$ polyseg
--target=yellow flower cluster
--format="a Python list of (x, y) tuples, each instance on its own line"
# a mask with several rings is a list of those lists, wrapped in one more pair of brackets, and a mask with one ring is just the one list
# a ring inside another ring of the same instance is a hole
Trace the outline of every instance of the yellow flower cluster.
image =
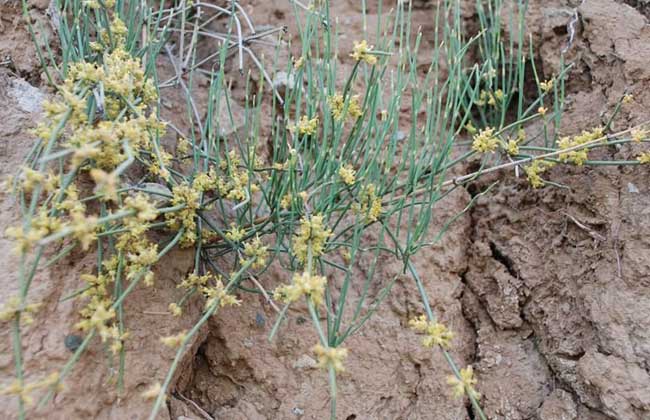
[(97, 218), (96, 216), (85, 215), (79, 212), (71, 213), (71, 221), (70, 226), (72, 229), (73, 237), (79, 241), (83, 250), (88, 250), (91, 244), (96, 240)]
[(301, 56), (297, 59), (294, 58), (294, 66), (293, 66), (295, 70), (298, 70), (304, 67), (305, 61), (305, 57), (303, 56)]
[(437, 322), (432, 322), (428, 321), (425, 315), (421, 315), (420, 317), (412, 319), (408, 322), (410, 327), (417, 332), (425, 334), (425, 336), (422, 340), (423, 346), (430, 348), (437, 345), (447, 350), (451, 345), (451, 341), (453, 338), (453, 333), (447, 329), (447, 327)]
[(630, 94), (625, 94), (622, 99), (622, 104), (627, 105), (629, 105), (633, 103), (635, 98), (634, 99), (634, 95)]
[(363, 40), (359, 42), (355, 41), (353, 51), (350, 56), (356, 61), (363, 61), (370, 65), (373, 65), (377, 63), (377, 57), (373, 53), (373, 46), (369, 46), (366, 40)]
[(631, 138), (633, 142), (639, 143), (643, 141), (647, 136), (648, 135), (648, 131), (643, 129), (636, 128), (631, 131)]
[[(124, 48), (126, 26), (116, 15), (111, 24), (111, 46), (97, 63), (83, 61), (70, 64), (66, 78), (59, 87), (59, 98), (44, 103), (45, 119), (35, 130), (36, 135), (42, 139), (41, 146), (54, 139), (70, 159), (65, 167), (71, 170), (88, 171), (100, 200), (119, 202), (120, 174), (114, 170), (130, 156), (139, 157), (144, 150), (147, 156), (152, 155), (151, 136), (159, 134), (166, 127), (154, 115), (146, 116), (147, 111), (157, 103), (157, 94), (153, 82), (147, 79), (140, 60), (130, 55)], [(26, 227), (10, 228), (8, 234), (17, 241), (19, 252), (26, 252), (42, 239), (56, 233), (72, 236), (85, 251), (96, 241), (98, 228), (98, 217), (87, 213), (86, 200), (82, 200), (75, 180), (63, 189), (60, 175), (41, 173), (27, 168), (23, 173), (23, 190), (28, 192), (45, 190), (50, 195)], [(118, 213), (125, 211), (132, 213), (122, 220), (123, 228), (115, 247), (125, 255), (125, 271), (131, 280), (139, 270), (155, 262), (155, 248), (143, 236), (147, 229), (146, 222), (157, 218), (155, 206), (148, 201), (144, 194), (126, 198)], [(94, 280), (84, 279), (93, 285), (85, 295), (91, 302), (82, 311), (83, 320), (78, 326), (83, 329), (98, 328), (103, 339), (119, 336), (110, 328), (110, 299), (102, 283), (114, 278), (115, 270), (106, 276), (100, 275)], [(153, 273), (145, 272), (145, 283), (152, 283)], [(102, 88), (100, 96), (93, 94), (100, 83)]]
[[(36, 128), (35, 133), (47, 143), (52, 135), (54, 127), (67, 117), (67, 128), (71, 131), (64, 145), (74, 152), (72, 163), (77, 166), (91, 159), (98, 168), (107, 171), (111, 171), (127, 158), (123, 145), (126, 141), (137, 157), (140, 150), (151, 151), (150, 136), (165, 129), (165, 125), (153, 115), (149, 117), (144, 116), (147, 109), (155, 104), (157, 100), (156, 90), (151, 80), (146, 79), (140, 60), (132, 56), (119, 44), (113, 51), (104, 55), (104, 65), (86, 62), (73, 63), (61, 88), (61, 99), (54, 102), (45, 103), (46, 120)], [(103, 87), (103, 103), (98, 104), (100, 116), (106, 119), (93, 124), (88, 124), (87, 105), (93, 87), (100, 82)]]
[(20, 381), (16, 380), (5, 388), (0, 389), (0, 395), (17, 395), (25, 405), (29, 405), (33, 404), (34, 400), (30, 394), (39, 389), (45, 389), (58, 384), (60, 379), (60, 376), (58, 372), (53, 372), (42, 380), (22, 385)]
[(178, 317), (182, 315), (183, 311), (181, 307), (176, 303), (170, 303), (168, 307), (169, 312), (175, 317)]
[(346, 113), (345, 104), (345, 99), (342, 94), (336, 93), (329, 97), (327, 101), (331, 111), (332, 116), (335, 121), (341, 121), (349, 116), (351, 120), (355, 121), (363, 115), (363, 111), (361, 108), (358, 95), (355, 95), (349, 98)]
[(161, 390), (162, 392), (162, 387), (160, 383), (156, 382), (155, 384), (151, 385), (148, 389), (141, 393), (141, 397), (146, 400), (154, 400), (159, 397)]
[[(121, 334), (117, 325), (113, 324), (116, 314), (115, 310), (111, 308), (111, 301), (106, 288), (106, 284), (110, 280), (102, 276), (85, 275), (85, 280), (91, 287), (83, 293), (84, 296), (89, 296), (92, 300), (79, 312), (83, 319), (75, 325), (76, 328), (86, 332), (95, 329), (100, 335), (102, 342), (106, 342), (110, 340), (112, 342), (110, 348), (114, 355), (121, 351), (123, 345), (123, 341), (127, 338), (127, 333)], [(92, 287), (94, 283), (97, 287)]]
[(90, 169), (90, 175), (96, 185), (95, 192), (102, 195), (101, 199), (105, 201), (117, 201), (118, 197), (117, 190), (119, 179), (115, 172), (107, 172), (101, 169), (95, 169)]
[(180, 288), (191, 289), (197, 287), (205, 286), (213, 276), (210, 274), (200, 276), (193, 272), (188, 275), (183, 281), (175, 287)]
[(319, 119), (317, 116), (311, 119), (303, 115), (300, 120), (296, 125), (291, 125), (287, 127), (292, 134), (296, 132), (300, 135), (313, 135), (317, 133), (319, 123)]
[(484, 90), (480, 91), (479, 98), (474, 101), (479, 106), (485, 106), (486, 104), (490, 106), (495, 107), (502, 101), (504, 97), (504, 93), (501, 89), (497, 89), (494, 93)]
[[(227, 199), (241, 202), (246, 200), (248, 196), (248, 186), (249, 178), (248, 173), (244, 170), (234, 170), (231, 177), (225, 181), (222, 177), (219, 180), (218, 188), (221, 196)], [(254, 184), (251, 184), (251, 191), (255, 188)]]
[(192, 183), (192, 187), (198, 191), (203, 192), (208, 191), (215, 188), (217, 184), (215, 177), (214, 170), (210, 172), (201, 172), (196, 175)]
[(135, 217), (138, 222), (146, 222), (151, 221), (157, 218), (157, 213), (155, 205), (152, 203), (144, 193), (138, 193), (134, 195), (127, 197), (124, 201), (124, 208), (135, 212)]
[(23, 182), (22, 186), (24, 191), (28, 193), (32, 191), (35, 187), (41, 184), (45, 181), (45, 175), (28, 167), (24, 167), (22, 171)]
[(317, 257), (321, 255), (325, 252), (325, 248), (327, 241), (332, 234), (331, 230), (325, 227), (324, 223), (324, 219), (322, 215), (303, 216), (299, 229), (293, 239), (292, 248), (292, 253), (301, 264), (305, 264), (307, 261), (309, 250), (311, 247), (312, 256)]
[(516, 139), (510, 138), (507, 143), (503, 144), (505, 150), (507, 154), (511, 156), (515, 156), (519, 154), (519, 145), (526, 140), (526, 134), (523, 128), (519, 128)]
[[(183, 281), (177, 285), (177, 288), (192, 289), (197, 289), (203, 294), (206, 299), (205, 308), (207, 309), (213, 306), (217, 300), (221, 307), (229, 305), (238, 305), (240, 302), (232, 295), (227, 292), (223, 283), (221, 276), (216, 276), (210, 273), (203, 275), (199, 275), (195, 273), (190, 273)], [(173, 303), (169, 305), (170, 312), (175, 316), (182, 314), (182, 310), (177, 304)]]
[(233, 294), (229, 294), (222, 282), (221, 278), (215, 278), (215, 285), (211, 287), (202, 287), (201, 291), (206, 298), (205, 308), (206, 310), (212, 307), (216, 303), (218, 302), (219, 306), (222, 307), (242, 304)]
[(491, 127), (487, 127), (481, 131), (473, 136), (472, 150), (481, 153), (494, 153), (497, 149), (501, 141), (495, 136), (495, 129)]
[(181, 210), (171, 213), (166, 213), (165, 216), (167, 220), (167, 226), (175, 230), (182, 228), (186, 229), (185, 230), (179, 244), (183, 247), (188, 247), (193, 245), (197, 239), (196, 228), (196, 213), (200, 206), (199, 200), (200, 196), (199, 191), (186, 184), (180, 184), (172, 188), (173, 197), (171, 201), (173, 206), (185, 205)]
[(17, 296), (9, 298), (4, 307), (0, 313), (0, 322), (6, 322), (11, 320), (20, 315), (20, 320), (22, 325), (30, 325), (33, 321), (33, 314), (39, 310), (42, 304), (21, 304), (21, 299)]
[(354, 213), (364, 218), (365, 224), (376, 222), (381, 216), (382, 210), (381, 199), (377, 194), (375, 184), (369, 184), (362, 187), (358, 196), (358, 201), (351, 206)]
[[(558, 142), (558, 146), (560, 150), (563, 150), (593, 142), (603, 137), (604, 133), (603, 128), (599, 127), (589, 131), (584, 131), (579, 135), (571, 137), (563, 137)], [(559, 160), (565, 163), (569, 162), (581, 166), (588, 160), (588, 151), (585, 147), (568, 152), (559, 154)]]
[(158, 244), (147, 242), (149, 241), (143, 241), (141, 246), (135, 247), (132, 252), (127, 253), (128, 268), (127, 271), (128, 273), (127, 278), (133, 278), (138, 273), (143, 270), (147, 270), (144, 278), (145, 285), (149, 286), (153, 286), (153, 272), (148, 268), (158, 261)]
[[(125, 231), (117, 235), (116, 249), (126, 256), (124, 268), (128, 280), (134, 280), (136, 276), (142, 275), (145, 286), (153, 286), (154, 274), (151, 270), (151, 266), (157, 262), (158, 258), (157, 252), (158, 246), (147, 239), (146, 234), (149, 229), (148, 222), (153, 221), (158, 214), (155, 206), (143, 192), (127, 197), (124, 201), (123, 209), (132, 214), (121, 219)], [(117, 261), (115, 258), (105, 265), (109, 275), (116, 277)]]
[(36, 245), (36, 243), (45, 237), (51, 232), (47, 227), (37, 227), (33, 225), (28, 230), (23, 226), (18, 227), (14, 226), (8, 227), (4, 233), (16, 243), (15, 250), (18, 254), (23, 254), (27, 252)]
[(516, 139), (509, 139), (507, 144), (505, 145), (505, 149), (509, 156), (514, 156), (518, 155), (519, 151), (519, 145)]
[(233, 223), (232, 222), (229, 230), (225, 232), (225, 236), (229, 241), (236, 242), (240, 242), (243, 238), (245, 235), (245, 230), (237, 226)]
[(347, 349), (341, 348), (325, 347), (317, 343), (312, 349), (317, 357), (318, 363), (318, 368), (328, 369), (331, 365), (336, 372), (341, 372), (345, 371), (343, 363), (344, 359), (347, 357), (348, 353)]
[(356, 180), (356, 172), (352, 167), (352, 166), (348, 164), (340, 167), (338, 173), (341, 179), (346, 185), (350, 186), (354, 184)]
[[(258, 185), (250, 180), (248, 168), (240, 168), (241, 163), (241, 159), (233, 150), (228, 153), (227, 159), (224, 158), (220, 163), (220, 169), (225, 172), (225, 176), (219, 177), (216, 181), (216, 187), (220, 196), (230, 200), (242, 202), (249, 198), (250, 194), (259, 191)], [(254, 166), (257, 167), (263, 166), (257, 157), (252, 157), (255, 161)], [(213, 172), (210, 178), (216, 178)]]
[(454, 396), (457, 398), (461, 397), (466, 394), (476, 400), (480, 399), (480, 395), (475, 389), (474, 387), (478, 381), (474, 378), (472, 366), (469, 366), (460, 370), (459, 374), (460, 378), (458, 378), (455, 376), (448, 376), (447, 383), (452, 386)]
[(545, 161), (539, 160), (535, 160), (528, 166), (523, 168), (530, 183), (533, 188), (539, 188), (544, 186), (544, 182), (540, 175), (550, 168), (556, 165), (552, 162)]
[(274, 298), (285, 303), (297, 302), (304, 294), (315, 306), (319, 306), (323, 301), (325, 286), (327, 283), (327, 279), (323, 276), (311, 275), (307, 272), (303, 272), (302, 274), (294, 273), (293, 277), (293, 281), (291, 285), (283, 285), (277, 288), (274, 292)]
[(638, 161), (642, 164), (649, 164), (650, 162), (650, 152), (642, 152), (637, 158)]
[(253, 262), (251, 266), (254, 269), (259, 269), (263, 268), (266, 264), (267, 259), (268, 255), (268, 246), (263, 246), (261, 241), (259, 237), (256, 238), (248, 242), (244, 245), (244, 254), (247, 258), (245, 259)]
[(184, 331), (174, 335), (163, 337), (161, 337), (160, 340), (165, 346), (172, 348), (176, 348), (180, 347), (183, 343), (187, 336), (185, 331)]
[(554, 85), (554, 79), (551, 79), (547, 81), (543, 81), (539, 83), (539, 86), (542, 91), (542, 92), (547, 93), (551, 91), (553, 89)]

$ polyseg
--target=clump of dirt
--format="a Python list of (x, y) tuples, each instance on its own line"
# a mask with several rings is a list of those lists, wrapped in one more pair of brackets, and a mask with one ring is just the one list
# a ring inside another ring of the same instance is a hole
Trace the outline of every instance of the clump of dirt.
[[(547, 175), (567, 188), (532, 190), (526, 181), (511, 174), (499, 174), (502, 180), (493, 194), (479, 199), (475, 208), (455, 222), (440, 243), (413, 258), (423, 277), (435, 311), (455, 333), (453, 356), (461, 364), (475, 365), (486, 412), (493, 419), (642, 419), (650, 416), (650, 238), (648, 168), (556, 168)], [(317, 340), (303, 310), (293, 307), (273, 343), (266, 339), (277, 314), (264, 299), (244, 293), (242, 306), (225, 309), (202, 330), (179, 368), (164, 418), (289, 419), (327, 417), (329, 406), (326, 375), (315, 367), (310, 348)], [(566, 51), (566, 60), (575, 63), (569, 78), (567, 104), (562, 133), (569, 134), (604, 123), (624, 93), (633, 93), (635, 98), (613, 122), (614, 131), (647, 120), (650, 92), (645, 87), (650, 77), (650, 31), (643, 1), (588, 0), (584, 1), (530, 1), (528, 19), (543, 79), (558, 73), (560, 52), (569, 45), (569, 22), (577, 16), (573, 41)], [(415, 285), (400, 273), (400, 264), (385, 262), (375, 274), (374, 293), (389, 280), (398, 276), (390, 298), (364, 328), (346, 343), (351, 352), (339, 382), (339, 419), (474, 419), (466, 401), (453, 399), (445, 378), (449, 374), (441, 354), (426, 352), (406, 326), (407, 319), (422, 311)], [(158, 338), (191, 326), (201, 313), (201, 302), (193, 302), (178, 320), (165, 314), (175, 286), (191, 266), (190, 256), (180, 252), (166, 257), (175, 264), (160, 264), (154, 289), (140, 289), (127, 299), (127, 373), (122, 391), (115, 389), (115, 369), (106, 365), (107, 353), (100, 343), (94, 343), (79, 363), (64, 389), (45, 410), (32, 412), (30, 418), (144, 418), (151, 407), (139, 394), (152, 383), (164, 378), (173, 353), (159, 344)], [(40, 113), (37, 105), (46, 93), (37, 88), (41, 77), (35, 52), (15, 2), (1, 4), (0, 55), (11, 53), (11, 64), (0, 76), (0, 119), (2, 175), (12, 174), (32, 143), (27, 130)], [(29, 379), (39, 379), (64, 363), (71, 353), (66, 344), (80, 308), (73, 300), (61, 301), (64, 292), (80, 288), (79, 274), (92, 269), (94, 256), (77, 254), (36, 276), (32, 298), (45, 304), (34, 325), (27, 330), (23, 345)], [(331, 5), (343, 29), (339, 50), (348, 51), (363, 32), (359, 1), (347, 0)], [(243, 4), (256, 21), (287, 26), (295, 34), (289, 3), (252, 0)], [(459, 191), (440, 203), (431, 232), (436, 233), (447, 219), (465, 208), (471, 193)], [(0, 278), (5, 297), (16, 291), (16, 262), (9, 250), (11, 246), (4, 238), (0, 242), (0, 262), (10, 274)], [(170, 90), (163, 105), (164, 116), (181, 128), (189, 124), (174, 106), (184, 107), (183, 97)], [(0, 371), (5, 379), (13, 376), (9, 331), (0, 331)], [(434, 2), (416, 2), (413, 26), (432, 29)], [(17, 223), (14, 203), (6, 196), (0, 207), (2, 227)], [(15, 400), (0, 395), (0, 417), (15, 418)], [(267, 289), (285, 280), (285, 272), (274, 270), (260, 280)], [(637, 151), (628, 147), (605, 151), (613, 158), (633, 156)], [(351, 294), (361, 293), (356, 285), (368, 275), (359, 263)], [(38, 3), (32, 13), (47, 26), (46, 5)], [(375, 5), (368, 8), (368, 27), (377, 20)], [(462, 8), (471, 28), (472, 1)], [(495, 178), (480, 180), (470, 192), (481, 189)], [(195, 87), (199, 96), (208, 82), (198, 80)], [(351, 62), (341, 54), (342, 72)]]

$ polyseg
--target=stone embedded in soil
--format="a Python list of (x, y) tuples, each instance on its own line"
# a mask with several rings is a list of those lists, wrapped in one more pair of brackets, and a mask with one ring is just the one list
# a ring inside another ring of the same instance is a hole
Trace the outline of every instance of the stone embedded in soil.
[(576, 405), (571, 395), (567, 392), (561, 389), (555, 389), (544, 402), (537, 414), (540, 420), (576, 420), (578, 415)]

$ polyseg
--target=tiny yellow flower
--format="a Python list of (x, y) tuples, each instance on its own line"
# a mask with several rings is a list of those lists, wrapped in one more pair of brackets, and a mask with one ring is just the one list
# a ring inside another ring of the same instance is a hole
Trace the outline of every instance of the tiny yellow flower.
[(236, 242), (240, 242), (245, 235), (245, 230), (236, 226), (234, 223), (231, 223), (230, 228), (225, 234), (225, 236), (229, 241)]
[(263, 246), (261, 241), (258, 235), (255, 239), (251, 240), (244, 245), (244, 255), (253, 261), (251, 267), (254, 269), (260, 269), (265, 266), (268, 254), (268, 246)]
[(494, 128), (488, 127), (473, 136), (472, 149), (477, 152), (482, 153), (488, 153), (486, 152), (494, 153), (497, 149), (499, 144), (499, 140), (494, 134)]
[(301, 69), (304, 65), (305, 61), (305, 57), (303, 56), (301, 56), (301, 57), (294, 61), (294, 69), (297, 70)]
[(543, 107), (539, 107), (538, 109), (538, 113), (542, 116), (545, 116), (547, 112), (547, 108)]
[(547, 93), (551, 91), (553, 89), (554, 85), (554, 79), (549, 79), (551, 80), (540, 82), (539, 86), (542, 91), (542, 92)]
[(348, 98), (347, 111), (346, 113), (346, 102), (342, 94), (336, 93), (327, 99), (328, 104), (330, 108), (332, 116), (335, 121), (342, 121), (344, 118), (349, 117), (354, 121), (364, 115), (359, 100), (359, 95), (354, 95)]
[(288, 210), (291, 206), (292, 201), (292, 197), (291, 194), (285, 194), (282, 198), (280, 202), (280, 207), (285, 210)]
[(362, 41), (354, 43), (353, 51), (350, 56), (357, 61), (365, 61), (368, 65), (373, 65), (377, 63), (377, 57), (372, 54), (373, 46), (369, 46), (366, 40), (362, 40)]
[[(558, 142), (558, 146), (560, 150), (567, 149), (594, 142), (604, 136), (603, 127), (598, 127), (589, 131), (584, 130), (581, 134), (571, 137), (563, 137)], [(571, 162), (581, 167), (588, 159), (588, 150), (585, 148), (579, 148), (559, 155), (559, 160), (563, 162)]]
[(162, 390), (162, 385), (158, 382), (155, 383), (149, 388), (140, 394), (145, 400), (153, 400), (157, 399), (160, 394)]
[(639, 143), (643, 141), (647, 135), (646, 131), (642, 129), (633, 129), (631, 132), (631, 137), (633, 142)]
[(178, 288), (183, 288), (190, 289), (194, 287), (198, 287), (206, 285), (213, 277), (210, 273), (202, 276), (200, 276), (195, 273), (190, 273), (183, 281), (176, 286)]
[(351, 262), (352, 256), (352, 255), (349, 248), (344, 248), (340, 251), (342, 259), (348, 264)]
[(297, 125), (293, 125), (288, 128), (293, 133), (297, 131), (300, 135), (315, 135), (318, 129), (319, 119), (317, 116), (311, 119), (303, 115)]
[(282, 301), (285, 303), (291, 303), (299, 300), (301, 296), (305, 295), (315, 306), (319, 306), (323, 301), (325, 286), (327, 284), (327, 280), (324, 276), (310, 275), (306, 271), (301, 274), (294, 273), (292, 285), (284, 285), (277, 288), (274, 292), (275, 299)]
[(213, 306), (216, 302), (221, 307), (236, 305), (240, 305), (242, 303), (233, 295), (228, 293), (220, 279), (219, 279), (214, 287), (205, 287), (201, 288), (201, 292), (203, 293), (206, 298), (205, 309), (207, 310)]
[(452, 386), (454, 397), (459, 398), (466, 394), (471, 397), (477, 400), (480, 399), (480, 395), (475, 389), (474, 387), (478, 381), (474, 378), (472, 366), (469, 366), (460, 370), (458, 379), (456, 376), (448, 376), (447, 383)]
[(622, 99), (622, 102), (624, 105), (628, 105), (634, 102), (634, 96), (631, 94), (625, 94)]
[(515, 139), (510, 139), (507, 144), (506, 147), (506, 151), (509, 155), (514, 156), (516, 156), (519, 152), (519, 145), (517, 140)]
[(348, 165), (341, 166), (338, 172), (339, 175), (341, 179), (346, 185), (350, 186), (354, 184), (356, 180), (356, 172), (352, 167), (352, 166), (348, 164)]
[(326, 243), (333, 232), (324, 225), (324, 219), (322, 215), (313, 215), (309, 217), (306, 216), (302, 218), (300, 226), (297, 233), (293, 239), (292, 253), (301, 264), (305, 264), (307, 260), (309, 247), (311, 247), (313, 257), (316, 258), (323, 254), (325, 250)]
[(104, 48), (102, 44), (99, 42), (93, 41), (89, 43), (89, 47), (90, 47), (92, 51), (97, 52), (102, 52)]
[(125, 209), (129, 209), (135, 211), (135, 216), (139, 222), (151, 221), (157, 218), (158, 213), (157, 213), (155, 205), (149, 200), (146, 194), (140, 192), (132, 196), (127, 197), (124, 202)]
[(544, 186), (545, 184), (543, 180), (540, 175), (550, 168), (554, 166), (554, 162), (548, 162), (539, 160), (535, 160), (528, 166), (523, 168), (532, 187), (536, 189)]
[(160, 341), (166, 346), (172, 348), (177, 348), (181, 346), (186, 338), (186, 332), (181, 332), (181, 333), (174, 335), (163, 337), (160, 338)]
[(642, 152), (637, 158), (638, 161), (642, 164), (649, 164), (650, 162), (650, 152)]
[(425, 334), (425, 336), (422, 341), (424, 347), (430, 348), (437, 345), (447, 350), (451, 345), (451, 341), (453, 338), (453, 333), (450, 331), (443, 325), (437, 322), (429, 322), (424, 314), (419, 317), (409, 320), (409, 326), (417, 332)]
[(38, 185), (42, 184), (46, 180), (45, 175), (28, 167), (24, 167), (22, 172), (23, 174), (23, 188), (25, 192), (30, 192)]
[(0, 322), (6, 322), (11, 320), (15, 317), (20, 314), (20, 318), (21, 324), (27, 326), (34, 322), (32, 315), (36, 313), (43, 304), (21, 304), (20, 298), (17, 295), (8, 299), (0, 313)]
[(345, 371), (343, 363), (344, 359), (346, 358), (348, 353), (347, 349), (343, 348), (324, 347), (317, 343), (312, 350), (316, 354), (318, 361), (318, 368), (328, 369), (331, 365), (336, 372), (341, 372)]
[(90, 246), (97, 238), (96, 234), (97, 222), (97, 217), (93, 216), (88, 216), (84, 214), (76, 212), (72, 214), (72, 221), (71, 226), (73, 230), (73, 235), (80, 243), (83, 250), (88, 250)]
[(182, 309), (178, 304), (174, 303), (170, 303), (168, 308), (171, 314), (175, 317), (181, 316), (182, 314)]
[(377, 221), (381, 216), (382, 212), (381, 197), (378, 196), (376, 186), (373, 184), (369, 184), (362, 187), (358, 196), (358, 202), (354, 203), (352, 207), (354, 213), (363, 217), (366, 224), (367, 223), (372, 223)]

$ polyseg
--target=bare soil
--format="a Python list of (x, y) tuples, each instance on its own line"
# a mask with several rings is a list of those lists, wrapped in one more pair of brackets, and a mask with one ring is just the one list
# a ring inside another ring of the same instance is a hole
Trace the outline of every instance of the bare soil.
[[(650, 170), (641, 167), (555, 168), (548, 176), (566, 188), (531, 189), (525, 179), (517, 179), (514, 173), (500, 173), (498, 187), (455, 222), (439, 244), (420, 253), (414, 262), (424, 277), (434, 310), (455, 332), (453, 355), (460, 364), (474, 364), (484, 407), (490, 419), (525, 420), (639, 420), (650, 418)], [(276, 314), (262, 298), (242, 294), (243, 305), (222, 311), (197, 337), (178, 374), (163, 419), (203, 419), (206, 414), (219, 419), (323, 419), (329, 415), (327, 380), (310, 356), (315, 334), (300, 308), (293, 308), (274, 343), (266, 340)], [(577, 12), (578, 22), (566, 59), (575, 63), (568, 82), (568, 108), (561, 131), (568, 135), (603, 123), (625, 91), (634, 94), (634, 103), (623, 108), (612, 129), (622, 129), (650, 118), (650, 30), (647, 1), (584, 0), (531, 0), (528, 21), (542, 75), (549, 78), (558, 70), (560, 51), (569, 45), (568, 23)], [(441, 355), (423, 350), (405, 323), (421, 309), (413, 282), (400, 276), (390, 298), (370, 322), (348, 342), (347, 372), (339, 379), (339, 419), (474, 419), (467, 401), (453, 398), (444, 378), (449, 374)], [(138, 290), (127, 301), (127, 373), (123, 392), (115, 391), (115, 370), (106, 364), (106, 351), (99, 342), (92, 345), (52, 404), (42, 410), (30, 410), (30, 418), (65, 419), (144, 419), (151, 405), (139, 396), (151, 383), (162, 379), (174, 354), (159, 344), (157, 338), (191, 326), (201, 313), (201, 301), (193, 302), (180, 320), (163, 314), (175, 295), (175, 285), (191, 267), (190, 255), (177, 251), (159, 266), (155, 288)], [(20, 18), (19, 2), (0, 0), (0, 122), (0, 175), (14, 174), (32, 143), (27, 131), (39, 117), (39, 103), (47, 93), (32, 44)], [(28, 379), (38, 379), (62, 365), (70, 355), (64, 340), (74, 332), (78, 306), (73, 300), (59, 302), (64, 295), (80, 286), (79, 274), (93, 269), (94, 256), (79, 253), (37, 275), (31, 299), (46, 304), (23, 341)], [(285, 0), (254, 0), (242, 2), (258, 24), (287, 25), (293, 32), (292, 9)], [(333, 1), (332, 12), (344, 29), (340, 50), (347, 51), (363, 32), (359, 1)], [(496, 179), (494, 175), (442, 201), (430, 232), (436, 233), (447, 219), (464, 208), (472, 195)], [(15, 293), (17, 264), (4, 237), (0, 239), (1, 301)], [(9, 331), (0, 328), (0, 384), (9, 382), (14, 372)], [(422, 26), (425, 36), (432, 31), (433, 2), (417, 1), (413, 27)], [(0, 204), (0, 225), (3, 229), (17, 221), (14, 201), (7, 195)], [(188, 126), (175, 106), (183, 101), (170, 91), (164, 116), (179, 126)], [(400, 274), (400, 264), (385, 262), (374, 276), (385, 280)], [(0, 418), (15, 418), (14, 400), (0, 395)], [(260, 280), (270, 289), (287, 279), (280, 269)], [(31, 13), (49, 30), (45, 2), (38, 1)], [(628, 146), (603, 152), (613, 159), (631, 156), (636, 151)], [(476, 24), (470, 1), (463, 10), (469, 31)], [(357, 268), (359, 279), (367, 274), (361, 261)], [(345, 54), (340, 54), (343, 67), (350, 64)]]

